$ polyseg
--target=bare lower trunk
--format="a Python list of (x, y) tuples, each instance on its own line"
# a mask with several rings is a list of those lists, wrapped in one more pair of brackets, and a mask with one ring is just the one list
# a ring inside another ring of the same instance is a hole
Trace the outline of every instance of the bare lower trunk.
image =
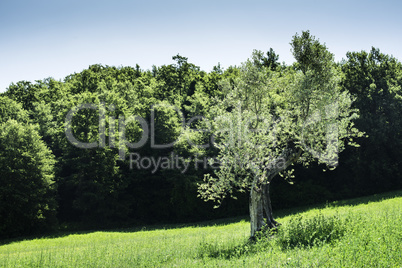
[(264, 216), (263, 209), (263, 194), (260, 188), (253, 187), (250, 192), (250, 198), (249, 207), (250, 213), (251, 237), (254, 237), (256, 232), (260, 231), (264, 225), (265, 224), (263, 214)]
[(264, 174), (259, 178), (256, 177), (253, 182), (250, 193), (250, 201), (249, 206), (250, 212), (251, 238), (255, 237), (256, 232), (261, 231), (264, 226), (271, 228), (275, 228), (280, 224), (274, 220), (272, 213), (272, 208), (269, 191), (270, 184), (273, 178), (282, 171), (286, 169), (291, 164), (297, 161), (303, 151), (299, 148), (296, 152), (293, 148), (289, 148), (284, 150), (281, 156), (277, 158), (274, 162), (269, 163), (265, 169)]
[(272, 212), (272, 208), (269, 191), (270, 183), (269, 183), (262, 185), (263, 195), (263, 200), (264, 216), (266, 219), (266, 221), (267, 227), (272, 228), (276, 228), (279, 224), (278, 222), (274, 220)]
[(268, 183), (257, 187), (252, 188), (250, 192), (250, 202), (249, 207), (250, 211), (251, 237), (255, 236), (256, 232), (261, 231), (263, 227), (274, 228), (280, 224), (274, 220), (272, 212), (272, 207), (270, 198), (269, 193), (269, 183)]

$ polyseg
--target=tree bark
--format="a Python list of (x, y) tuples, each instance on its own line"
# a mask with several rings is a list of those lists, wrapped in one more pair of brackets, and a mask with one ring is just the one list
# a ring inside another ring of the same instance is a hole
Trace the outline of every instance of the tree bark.
[(263, 204), (263, 194), (262, 189), (256, 186), (251, 188), (250, 195), (250, 200), (249, 204), (250, 218), (251, 231), (250, 236), (253, 238), (255, 235), (255, 233), (261, 230), (265, 223), (264, 221)]
[(300, 149), (296, 152), (290, 149), (285, 151), (280, 158), (278, 158), (275, 162), (282, 162), (282, 165), (270, 165), (270, 169), (265, 169), (266, 172), (262, 178), (255, 178), (255, 179), (251, 188), (250, 195), (249, 209), (250, 211), (251, 238), (255, 237), (256, 232), (261, 231), (264, 226), (267, 226), (269, 228), (276, 228), (279, 224), (273, 217), (269, 190), (270, 184), (273, 178), (282, 171), (288, 168), (288, 166), (297, 160), (301, 154), (302, 151)]
[(274, 220), (272, 212), (272, 207), (270, 198), (269, 193), (269, 182), (258, 187), (253, 187), (250, 192), (250, 204), (249, 202), (250, 218), (251, 232), (250, 234), (252, 238), (255, 236), (256, 232), (261, 231), (263, 227), (275, 228), (280, 224)]
[(263, 202), (264, 216), (266, 219), (266, 223), (269, 228), (276, 228), (279, 224), (278, 222), (274, 220), (272, 212), (272, 208), (269, 191), (270, 183), (267, 183), (262, 186), (263, 192)]

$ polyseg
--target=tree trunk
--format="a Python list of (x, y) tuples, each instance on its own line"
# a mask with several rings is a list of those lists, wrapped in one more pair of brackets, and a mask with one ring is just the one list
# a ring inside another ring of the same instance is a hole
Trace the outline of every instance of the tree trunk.
[(275, 228), (280, 224), (273, 219), (272, 209), (271, 202), (269, 194), (269, 183), (261, 185), (260, 187), (253, 187), (250, 192), (250, 204), (249, 202), (250, 218), (251, 232), (250, 234), (252, 238), (255, 236), (256, 232), (261, 231), (264, 226), (266, 226), (269, 228)]
[(250, 199), (249, 204), (250, 216), (251, 233), (250, 235), (252, 239), (254, 237), (256, 232), (260, 231), (265, 224), (263, 215), (263, 193), (261, 189), (262, 188), (252, 187), (252, 188), (250, 192)]
[[(271, 169), (266, 168), (266, 173), (260, 178), (255, 178), (252, 185), (250, 193), (250, 200), (249, 204), (250, 216), (251, 234), (251, 238), (255, 237), (256, 232), (261, 231), (266, 224), (268, 228), (275, 228), (280, 224), (274, 220), (272, 213), (272, 207), (269, 192), (270, 183), (275, 176), (285, 169), (299, 158), (302, 152), (301, 148), (296, 152), (291, 149), (287, 149), (282, 153), (281, 157), (277, 158), (274, 165), (269, 165)], [(265, 217), (266, 221), (263, 221)]]
[(266, 219), (266, 223), (269, 228), (275, 228), (280, 224), (274, 220), (272, 212), (272, 208), (269, 191), (270, 183), (267, 183), (262, 186), (263, 192), (263, 202), (264, 216)]

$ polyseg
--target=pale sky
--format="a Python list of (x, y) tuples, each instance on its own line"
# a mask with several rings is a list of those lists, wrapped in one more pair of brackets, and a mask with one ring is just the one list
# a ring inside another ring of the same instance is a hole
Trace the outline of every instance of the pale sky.
[(177, 54), (188, 57), (188, 61), (209, 72), (219, 62), (224, 69), (231, 65), (238, 65), (249, 57), (254, 49), (265, 51), (272, 47), (279, 56), (279, 60), (291, 64), (293, 60), (289, 44), (293, 35), (307, 29), (328, 47), (338, 61), (346, 57), (346, 51), (370, 50), (371, 46), (378, 47), (383, 52), (402, 60), (402, 1), (339, 0), (335, 1), (318, 0), (248, 1), (223, 0), (185, 1), (173, 0), (169, 1), (79, 0), (0, 0), (0, 92), (4, 92), (11, 82), (40, 80), (49, 77), (62, 80), (68, 75), (82, 70), (93, 64), (100, 64), (112, 66), (134, 66), (138, 63), (143, 70), (151, 69), (152, 65), (158, 66), (174, 63), (171, 57)]

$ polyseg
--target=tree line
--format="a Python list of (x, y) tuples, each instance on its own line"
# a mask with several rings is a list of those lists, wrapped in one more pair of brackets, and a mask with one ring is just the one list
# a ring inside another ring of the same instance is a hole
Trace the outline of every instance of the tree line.
[[(284, 119), (287, 111), (292, 111), (290, 118), (296, 122), (311, 106), (303, 106), (310, 96), (320, 97), (319, 90), (327, 88), (351, 97), (350, 110), (356, 113), (340, 141), (354, 144), (339, 151), (337, 167), (334, 171), (322, 161), (307, 161), (306, 155), (299, 154), (307, 165), (295, 165), (290, 172), (280, 172), (287, 180), (274, 180), (270, 188), (272, 208), (283, 208), (388, 191), (401, 187), (402, 117), (402, 65), (397, 59), (373, 47), (371, 51), (347, 52), (345, 60), (335, 63), (332, 54), (307, 31), (293, 37), (291, 45), (296, 62), (290, 66), (279, 62), (279, 57), (272, 48), (268, 52), (254, 51), (246, 63), (224, 69), (218, 64), (209, 72), (205, 72), (179, 54), (173, 57), (173, 64), (143, 70), (137, 65), (133, 67), (120, 67), (93, 65), (81, 72), (69, 75), (62, 82), (49, 78), (33, 82), (21, 81), (11, 84), (0, 96), (0, 237), (5, 238), (42, 232), (67, 226), (71, 228), (116, 228), (147, 224), (195, 221), (248, 214), (249, 191), (246, 171), (252, 167), (241, 167), (235, 172), (237, 180), (230, 180), (224, 185), (215, 182), (221, 177), (229, 176), (234, 169), (227, 169), (229, 159), (221, 156), (239, 153), (245, 158), (252, 154), (244, 142), (234, 150), (215, 146), (228, 137), (213, 131), (218, 113), (235, 115), (240, 102), (242, 115), (251, 110)], [(269, 143), (274, 141), (286, 148), (290, 146), (286, 141), (297, 143), (292, 129), (300, 127), (296, 124), (274, 140), (269, 140), (271, 131), (259, 136), (249, 136), (249, 140)], [(308, 139), (317, 146), (327, 146), (325, 142), (317, 142), (311, 134)], [(285, 129), (285, 120), (277, 121), (277, 129)], [(264, 122), (249, 114), (253, 123)], [(237, 198), (221, 200), (226, 194)], [(213, 209), (216, 200), (221, 201), (218, 208)], [(321, 133), (319, 128), (311, 130)], [(211, 201), (206, 203), (200, 197)]]

